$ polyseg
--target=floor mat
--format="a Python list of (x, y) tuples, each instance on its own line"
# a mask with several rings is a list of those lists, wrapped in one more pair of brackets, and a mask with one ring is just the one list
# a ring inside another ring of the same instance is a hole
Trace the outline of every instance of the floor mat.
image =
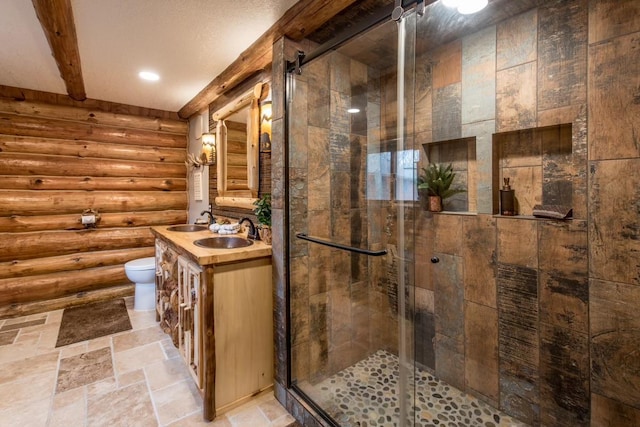
[(88, 304), (69, 308), (64, 310), (57, 340), (56, 347), (59, 347), (104, 336), (132, 329), (124, 299), (119, 299), (111, 300)]

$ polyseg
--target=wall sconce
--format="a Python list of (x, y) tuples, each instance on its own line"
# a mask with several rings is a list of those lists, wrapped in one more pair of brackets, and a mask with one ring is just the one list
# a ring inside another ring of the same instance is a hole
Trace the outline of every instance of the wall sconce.
[(260, 106), (260, 152), (271, 152), (271, 134), (272, 112), (272, 101), (264, 101)]
[(217, 150), (216, 141), (216, 135), (212, 133), (202, 133), (202, 142), (204, 150), (207, 160), (207, 165), (215, 165), (216, 163)]

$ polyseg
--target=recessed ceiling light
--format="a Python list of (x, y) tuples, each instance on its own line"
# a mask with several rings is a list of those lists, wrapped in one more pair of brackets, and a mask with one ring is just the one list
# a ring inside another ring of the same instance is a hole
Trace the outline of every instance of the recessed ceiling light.
[(459, 13), (464, 14), (472, 14), (478, 12), (488, 5), (488, 0), (468, 0), (466, 1), (462, 1), (457, 8)]
[(351, 114), (359, 113), (360, 111), (360, 109), (356, 108), (351, 108), (347, 109), (347, 112)]
[(148, 71), (142, 71), (140, 72), (139, 73), (139, 77), (144, 80), (151, 81), (157, 81), (161, 78), (158, 74)]
[(470, 14), (475, 13), (483, 9), (488, 4), (488, 0), (442, 0), (443, 4), (448, 7), (457, 8), (458, 12), (462, 14)]

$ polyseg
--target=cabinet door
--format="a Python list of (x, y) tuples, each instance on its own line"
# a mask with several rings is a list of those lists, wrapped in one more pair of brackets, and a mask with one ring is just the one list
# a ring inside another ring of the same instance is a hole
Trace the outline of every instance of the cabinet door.
[(200, 311), (202, 269), (196, 264), (183, 257), (179, 257), (178, 262), (179, 313), (178, 318), (179, 350), (182, 356), (187, 364), (198, 387), (202, 389), (202, 371), (200, 368), (200, 362), (202, 358), (201, 309)]

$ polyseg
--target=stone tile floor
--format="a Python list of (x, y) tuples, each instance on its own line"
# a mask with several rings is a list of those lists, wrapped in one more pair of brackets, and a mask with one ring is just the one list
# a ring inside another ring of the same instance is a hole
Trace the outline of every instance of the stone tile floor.
[(63, 311), (59, 310), (17, 318), (0, 320), (0, 423), (3, 427), (108, 426), (193, 426), (206, 425), (214, 427), (286, 427), (295, 421), (269, 392), (218, 417), (214, 422), (206, 423), (202, 420), (202, 400), (181, 357), (169, 339), (156, 324), (154, 312), (133, 312), (133, 297), (125, 298), (133, 330), (57, 348), (55, 346)]

